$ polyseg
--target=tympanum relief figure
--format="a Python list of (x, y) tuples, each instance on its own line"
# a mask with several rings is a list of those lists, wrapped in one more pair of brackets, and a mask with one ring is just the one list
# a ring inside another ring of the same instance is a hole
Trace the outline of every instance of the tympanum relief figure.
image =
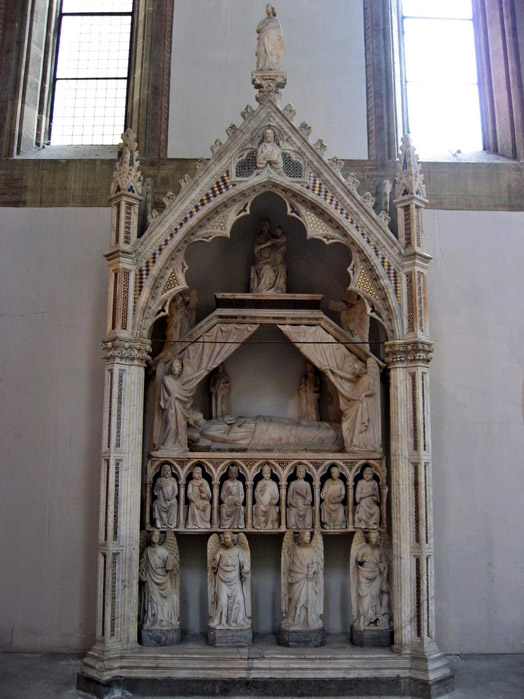
[(355, 491), (355, 500), (357, 504), (355, 509), (354, 522), (355, 527), (366, 529), (378, 529), (380, 518), (380, 510), (379, 506), (380, 500), (378, 484), (373, 477), (373, 470), (369, 465), (364, 468), (362, 479), (358, 481)]
[(220, 536), (213, 533), (208, 542), (208, 573), (209, 627), (215, 629), (245, 629), (251, 627), (250, 557), (249, 547), (246, 536), (242, 533), (235, 535), (227, 531)]
[(230, 397), (231, 383), (230, 378), (225, 369), (225, 365), (221, 363), (213, 374), (210, 382), (211, 402), (211, 415), (212, 419), (219, 419), (224, 418), (230, 414)]
[(258, 171), (262, 170), (267, 166), (268, 166), (280, 174), (283, 169), (283, 160), (281, 147), (275, 141), (275, 136), (274, 132), (271, 128), (267, 128), (264, 132), (263, 140), (258, 147), (256, 158), (256, 166)]
[(187, 496), (189, 503), (186, 525), (187, 529), (208, 529), (211, 525), (211, 490), (207, 481), (203, 478), (201, 466), (195, 465), (192, 470), (192, 476), (187, 485)]
[(283, 34), (281, 25), (279, 21), (276, 17), (276, 10), (272, 4), (266, 4), (266, 17), (258, 23), (256, 30), (257, 34), (256, 63), (256, 71), (282, 71), (282, 59), (284, 48)]
[(330, 477), (325, 483), (321, 491), (320, 496), (322, 501), (321, 508), (321, 518), (322, 526), (326, 529), (343, 529), (346, 525), (346, 517), (343, 503), (346, 492), (346, 488), (344, 483), (340, 478), (340, 469), (334, 464), (330, 469)]
[(164, 546), (160, 544), (160, 532), (156, 529), (152, 529), (149, 534), (149, 542), (141, 555), (139, 567), (139, 577), (141, 584), (140, 609), (139, 617), (141, 628), (146, 629), (173, 629), (179, 627), (179, 585), (180, 563), (177, 542), (173, 532), (167, 532)]
[(320, 380), (318, 375), (316, 374), (314, 365), (310, 362), (306, 362), (306, 371), (300, 382), (299, 389), (299, 420), (316, 421), (320, 419), (318, 402), (320, 395)]
[(324, 559), (322, 535), (319, 531), (315, 531), (312, 538), (309, 530), (303, 530), (298, 532), (289, 531), (285, 533), (282, 549), (282, 607), (283, 619), (280, 627), (289, 630), (312, 630), (321, 629), (323, 625), (322, 619), (324, 596)]
[(258, 482), (254, 492), (255, 504), (253, 508), (253, 524), (256, 529), (269, 530), (278, 528), (278, 516), (279, 512), (278, 503), (280, 498), (278, 487), (275, 481), (271, 479), (271, 468), (269, 464), (265, 464), (262, 469), (262, 479)]
[(350, 562), (351, 596), (353, 615), (354, 620), (353, 625), (355, 629), (382, 629), (389, 628), (391, 624), (390, 601), (390, 588), (388, 579), (389, 569), (388, 561), (384, 550), (381, 544), (381, 539), (379, 531), (370, 531), (366, 542), (364, 532), (360, 531), (355, 534), (352, 546)]
[(153, 502), (153, 516), (157, 529), (174, 528), (177, 526), (178, 516), (178, 486), (176, 478), (173, 475), (169, 464), (164, 464), (161, 470), (161, 474), (154, 484), (153, 489), (153, 494), (157, 497)]
[(223, 483), (220, 494), (220, 499), (222, 503), (220, 506), (220, 527), (226, 529), (233, 529), (244, 528), (244, 488), (242, 483), (238, 478), (238, 467), (233, 464), (228, 467), (228, 479)]
[(254, 251), (255, 262), (251, 269), (251, 276), (250, 287), (252, 293), (286, 293), (286, 267), (284, 260), (286, 249), (286, 238), (281, 227), (277, 226), (272, 233), (269, 218), (260, 218), (260, 230), (255, 240)]
[(288, 529), (296, 530), (301, 529), (311, 529), (313, 524), (313, 513), (312, 502), (313, 498), (310, 483), (305, 479), (306, 467), (302, 464), (298, 464), (296, 468), (296, 479), (291, 482), (288, 489), (287, 498), (287, 525)]

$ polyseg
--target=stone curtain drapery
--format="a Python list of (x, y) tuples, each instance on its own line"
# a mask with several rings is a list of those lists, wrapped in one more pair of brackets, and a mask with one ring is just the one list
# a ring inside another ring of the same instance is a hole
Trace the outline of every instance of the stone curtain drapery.
[(376, 362), (370, 358), (367, 366), (357, 358), (320, 326), (294, 325), (278, 325), (279, 329), (290, 339), (304, 356), (325, 373), (337, 389), (342, 416), (341, 427), (346, 451), (380, 449), (380, 419), (379, 386), (376, 380)]

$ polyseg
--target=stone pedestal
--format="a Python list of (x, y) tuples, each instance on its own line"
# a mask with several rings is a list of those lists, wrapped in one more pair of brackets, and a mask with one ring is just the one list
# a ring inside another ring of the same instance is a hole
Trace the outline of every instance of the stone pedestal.
[(371, 629), (356, 629), (352, 623), (350, 630), (350, 640), (354, 645), (362, 647), (390, 647), (393, 643), (393, 627), (383, 629), (379, 628)]
[(217, 629), (208, 627), (208, 644), (212, 646), (221, 647), (245, 647), (253, 644), (252, 628), (242, 629)]
[(290, 647), (317, 647), (325, 645), (325, 633), (323, 628), (312, 630), (294, 630), (283, 628), (281, 625), (278, 630), (278, 641), (279, 645)]
[(143, 646), (170, 646), (179, 645), (181, 638), (180, 627), (169, 629), (162, 628), (156, 629), (148, 628), (139, 630), (139, 643)]

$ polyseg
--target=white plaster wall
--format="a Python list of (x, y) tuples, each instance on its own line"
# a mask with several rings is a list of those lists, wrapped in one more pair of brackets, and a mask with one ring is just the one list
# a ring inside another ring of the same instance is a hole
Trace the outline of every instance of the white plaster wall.
[[(224, 141), (226, 127), (231, 123), (241, 124), (240, 112), (248, 104), (256, 106), (255, 91), (251, 83), (251, 71), (255, 69), (256, 26), (265, 16), (265, 3), (251, 0), (174, 0), (174, 21), (168, 151), (169, 157), (210, 157), (209, 147), (217, 137)], [(312, 141), (322, 138), (328, 145), (328, 154), (346, 158), (367, 158), (366, 98), (364, 36), (362, 0), (280, 0), (276, 5), (278, 18), (282, 24), (285, 42), (283, 66), (288, 75), (288, 83), (282, 94), (281, 106), (291, 103), (297, 111), (295, 123), (306, 121), (313, 126)]]
[(86, 649), (94, 640), (96, 585), (96, 561), (103, 384), (103, 363), (100, 357), (100, 341), (105, 331), (107, 268), (102, 256), (107, 248), (110, 217), (108, 209), (0, 209), (1, 254), (0, 258), (1, 348), (2, 383), (0, 405), (2, 419), (0, 540), (2, 568), (0, 579), (0, 648), (7, 650), (40, 651), (78, 651)]
[(431, 367), (431, 386), (436, 585), (437, 638), (442, 650), (453, 653), (524, 652), (524, 538), (522, 534), (522, 501), (524, 490), (524, 437), (523, 410), (524, 346), (523, 318), (524, 278), (522, 267), (524, 239), (524, 213), (428, 211), (426, 219), (429, 251), (434, 257), (429, 269), (430, 331), (435, 344), (435, 355)]

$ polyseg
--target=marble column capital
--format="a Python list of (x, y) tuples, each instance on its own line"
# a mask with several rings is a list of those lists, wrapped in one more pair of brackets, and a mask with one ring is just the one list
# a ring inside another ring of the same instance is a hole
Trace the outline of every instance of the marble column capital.
[(118, 338), (116, 339), (103, 341), (102, 346), (102, 355), (106, 362), (121, 362), (130, 364), (143, 366), (147, 364), (150, 358), (151, 344), (149, 340), (142, 338), (138, 338), (126, 340)]
[(408, 341), (393, 341), (384, 343), (385, 356), (384, 360), (387, 366), (391, 368), (413, 364), (429, 365), (433, 352), (433, 343), (428, 341), (418, 340), (410, 340)]

